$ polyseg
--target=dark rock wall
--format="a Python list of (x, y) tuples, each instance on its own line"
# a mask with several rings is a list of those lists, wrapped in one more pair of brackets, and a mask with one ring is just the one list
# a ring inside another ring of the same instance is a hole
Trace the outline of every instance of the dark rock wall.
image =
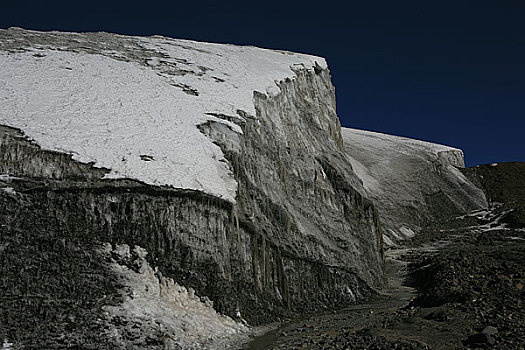
[(506, 162), (508, 163), (486, 164), (461, 170), (467, 177), (482, 188), (490, 202), (494, 202), (503, 203), (503, 208), (511, 210), (501, 221), (513, 228), (518, 228), (525, 227), (525, 162)]
[[(105, 338), (100, 336), (106, 328), (102, 318), (102, 305), (117, 305), (121, 300), (119, 290), (120, 284), (108, 267), (108, 261), (98, 253), (100, 247), (89, 229), (79, 220), (64, 223), (62, 215), (46, 195), (24, 192), (24, 188), (46, 185), (35, 181), (23, 183), (19, 180), (9, 185), (20, 191), (13, 195), (0, 190), (0, 338), (14, 344), (14, 348), (43, 349), (62, 348), (77, 346), (87, 349), (97, 349), (114, 348)], [(49, 197), (53, 197), (53, 192), (48, 190)]]

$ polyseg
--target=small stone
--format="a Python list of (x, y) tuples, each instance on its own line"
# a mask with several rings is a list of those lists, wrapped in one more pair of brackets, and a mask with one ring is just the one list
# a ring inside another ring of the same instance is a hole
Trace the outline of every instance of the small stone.
[(499, 333), (496, 327), (490, 326), (488, 326), (483, 329), (482, 333), (486, 334), (490, 336), (492, 336)]
[(490, 335), (483, 333), (477, 333), (475, 334), (471, 335), (467, 338), (466, 344), (471, 345), (481, 345), (485, 344), (492, 345), (494, 344), (494, 339)]

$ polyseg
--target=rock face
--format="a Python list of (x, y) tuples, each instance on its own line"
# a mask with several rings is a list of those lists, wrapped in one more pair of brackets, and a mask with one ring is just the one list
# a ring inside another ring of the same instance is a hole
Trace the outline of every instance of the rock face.
[(467, 168), (463, 170), (464, 174), (474, 183), (480, 186), (484, 190), (489, 201), (495, 203), (503, 203), (503, 208), (511, 210), (501, 221), (511, 228), (520, 228), (525, 226), (525, 163), (521, 162), (508, 162), (506, 163), (498, 163), (479, 165), (475, 167)]
[[(334, 92), (324, 60), (310, 56), (245, 47), (199, 43), (157, 37), (149, 38), (126, 37), (104, 33), (90, 34), (42, 33), (13, 29), (0, 32), (2, 90), (0, 160), (0, 195), (2, 282), (0, 335), (16, 344), (40, 344), (44, 337), (47, 346), (144, 347), (131, 333), (122, 332), (119, 339), (97, 337), (104, 328), (141, 326), (137, 320), (103, 314), (127, 302), (120, 292), (124, 287), (101, 247), (127, 245), (145, 248), (147, 263), (164, 276), (212, 300), (216, 311), (252, 324), (264, 323), (291, 313), (335, 308), (357, 302), (383, 286), (382, 230), (377, 210), (369, 201), (346, 156), (335, 107)], [(144, 341), (153, 348), (167, 345), (161, 319), (159, 333)], [(22, 331), (29, 327), (39, 329), (30, 335)]]
[(346, 150), (354, 170), (363, 182), (366, 196), (372, 199), (377, 206), (384, 226), (385, 243), (390, 246), (400, 240), (413, 236), (432, 221), (465, 214), (469, 212), (487, 207), (487, 201), (482, 190), (460, 172), (464, 168), (463, 151), (450, 147), (407, 138), (360, 130), (343, 128), (342, 132)]

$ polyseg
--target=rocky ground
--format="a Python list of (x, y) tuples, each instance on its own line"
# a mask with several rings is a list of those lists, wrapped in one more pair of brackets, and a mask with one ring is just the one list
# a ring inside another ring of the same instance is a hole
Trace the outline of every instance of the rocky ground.
[[(508, 163), (466, 169), (466, 175), (482, 186), (491, 202), (489, 210), (476, 212), (430, 225), (418, 237), (406, 242), (405, 247), (388, 252), (389, 260), (393, 275), (392, 288), (387, 295), (379, 296), (368, 304), (329, 315), (317, 315), (292, 321), (267, 334), (257, 338), (249, 345), (249, 349), (447, 349), (474, 348), (525, 349), (525, 222), (523, 214), (525, 206), (525, 163)], [(395, 285), (395, 281), (406, 275), (405, 283), (417, 289), (417, 295), (412, 295), (410, 290)]]

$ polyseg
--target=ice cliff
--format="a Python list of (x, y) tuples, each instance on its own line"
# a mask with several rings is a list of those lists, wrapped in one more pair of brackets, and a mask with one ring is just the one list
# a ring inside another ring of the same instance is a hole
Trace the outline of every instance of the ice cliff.
[(227, 118), (243, 119), (238, 110), (255, 117), (253, 92), (258, 91), (271, 97), (281, 92), (276, 83), (295, 76), (294, 69), (327, 69), (323, 58), (292, 53), (229, 45), (222, 45), (156, 37), (148, 38), (134, 38), (105, 34), (81, 34), (41, 33), (10, 29), (1, 41), (0, 70), (2, 112), (0, 123), (19, 128), (43, 148), (72, 154), (74, 159), (84, 163), (93, 162), (96, 167), (111, 169), (105, 178), (133, 178), (149, 184), (201, 190), (234, 202), (237, 184), (218, 147), (194, 126), (209, 121), (217, 121), (241, 135), (243, 131)]
[[(312, 56), (248, 47), (202, 43), (158, 37), (143, 38), (101, 33), (86, 34), (30, 31), (15, 28), (0, 31), (0, 199), (0, 275), (2, 286), (0, 293), (0, 338), (15, 344), (50, 347), (86, 346), (96, 348), (148, 348), (183, 347), (195, 319), (189, 316), (179, 322), (187, 333), (174, 335), (178, 323), (163, 316), (177, 314), (179, 305), (189, 299), (196, 310), (204, 310), (211, 329), (202, 343), (213, 348), (221, 332), (243, 332), (241, 323), (260, 324), (299, 312), (331, 309), (358, 302), (383, 286), (382, 230), (378, 214), (355, 173), (345, 149), (335, 108), (335, 95), (325, 60)], [(118, 253), (119, 247), (132, 247), (139, 257)], [(161, 306), (153, 304), (152, 294), (168, 297)], [(142, 326), (150, 330), (148, 338), (136, 333)], [(208, 311), (211, 301), (218, 312), (231, 318)], [(143, 305), (147, 311), (133, 311), (133, 305)]]
[(437, 219), (460, 215), (487, 207), (487, 201), (482, 190), (464, 176), (460, 169), (464, 168), (463, 152), (455, 148), (408, 138), (355, 129), (343, 128), (342, 133), (347, 154), (354, 170), (362, 181), (366, 196), (372, 199), (379, 211), (384, 231), (384, 240), (387, 245), (392, 245), (417, 233), (426, 225)]

